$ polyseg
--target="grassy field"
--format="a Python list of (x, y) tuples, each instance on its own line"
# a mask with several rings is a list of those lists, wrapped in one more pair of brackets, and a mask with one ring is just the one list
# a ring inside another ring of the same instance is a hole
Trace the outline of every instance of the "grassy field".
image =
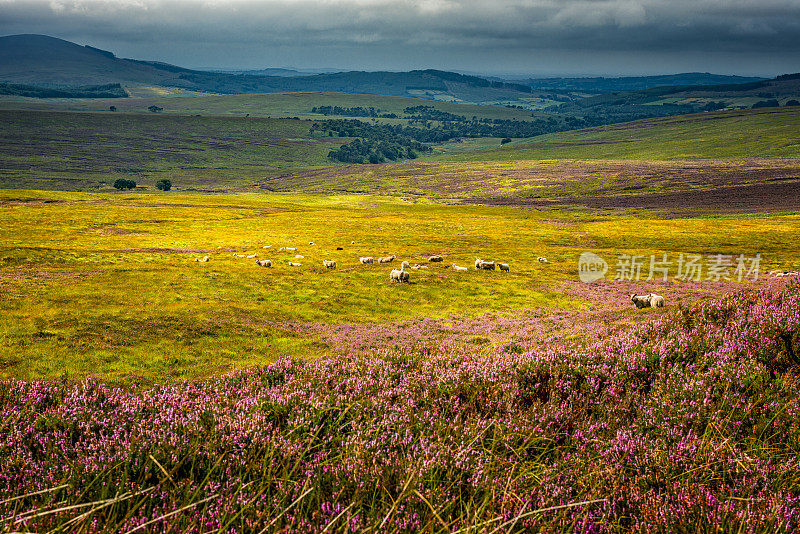
[[(287, 324), (385, 323), (422, 317), (475, 316), (486, 313), (513, 314), (525, 309), (589, 309), (592, 298), (574, 291), (578, 255), (588, 248), (610, 258), (623, 254), (762, 254), (764, 266), (791, 267), (800, 252), (793, 237), (800, 229), (800, 216), (778, 216), (761, 218), (733, 217), (708, 223), (705, 219), (656, 220), (643, 213), (638, 215), (473, 206), (416, 203), (381, 197), (265, 195), (97, 194), (6, 190), (0, 194), (0, 346), (2, 375), (26, 378), (89, 375), (114, 379), (205, 376), (226, 369), (263, 363), (284, 355), (315, 357), (333, 351), (323, 340), (287, 331)], [(397, 254), (398, 260), (424, 264), (426, 254), (444, 253), (444, 263), (413, 272), (411, 285), (390, 285), (387, 265), (359, 265), (358, 257)], [(510, 262), (512, 272), (454, 272), (451, 263), (470, 267), (476, 256)], [(610, 285), (611, 301), (623, 304), (629, 289), (642, 290), (648, 285)], [(275, 263), (272, 269), (259, 268), (253, 259), (235, 258), (232, 253), (256, 254)], [(322, 259), (336, 259), (339, 269), (330, 272), (322, 267)], [(295, 260), (295, 252), (278, 251), (281, 246), (297, 247), (304, 258)], [(670, 289), (673, 300), (681, 294), (679, 286)], [(212, 258), (208, 263), (193, 262), (206, 254)], [(537, 256), (549, 257), (550, 264), (537, 263)], [(289, 267), (289, 259), (303, 264), (300, 268)]]
[(146, 187), (153, 188), (155, 182), (163, 178), (170, 179), (176, 188), (221, 189), (249, 186), (262, 179), (315, 165), (331, 164), (327, 156), (330, 149), (340, 146), (345, 140), (309, 136), (310, 124), (304, 121), (255, 118), (234, 118), (98, 113), (3, 111), (0, 115), (0, 135), (2, 139), (3, 163), (0, 169), (0, 186), (18, 188), (84, 190), (110, 189), (117, 177), (129, 178)]
[[(128, 99), (90, 99), (66, 101), (0, 97), (0, 109), (20, 109), (44, 111), (107, 111), (112, 104), (121, 112), (136, 112), (149, 113), (147, 108), (152, 105), (162, 107), (165, 114), (176, 114), (226, 116), (242, 117), (248, 114), (252, 117), (296, 117), (308, 119), (321, 119), (323, 115), (310, 112), (314, 106), (326, 106), (378, 108), (384, 113), (394, 113), (403, 117), (405, 108), (423, 105), (434, 107), (438, 110), (468, 117), (514, 120), (532, 120), (531, 111), (513, 108), (444, 102), (415, 98), (353, 93), (296, 92), (290, 93), (191, 96), (187, 97), (168, 95), (161, 97), (140, 97)], [(369, 118), (355, 117), (365, 121)]]
[(796, 108), (768, 108), (764, 109), (706, 113), (645, 120), (591, 129), (543, 135), (531, 140), (523, 140), (490, 150), (457, 156), (442, 155), (441, 159), (488, 160), (507, 161), (541, 159), (629, 159), (652, 160), (701, 158), (780, 157), (800, 156), (800, 110)]
[[(338, 139), (308, 137), (308, 123), (295, 120), (175, 115), (0, 111), (3, 154), (0, 199), (0, 458), (0, 531), (17, 532), (443, 532), (793, 532), (799, 528), (798, 505), (800, 290), (796, 277), (766, 276), (767, 270), (800, 270), (797, 112), (783, 111), (695, 115), (564, 134), (486, 151), (479, 142), (452, 145), (428, 160), (378, 166), (323, 165), (326, 152)], [(73, 192), (42, 189), (105, 188), (117, 177), (170, 178), (177, 187), (220, 191)], [(578, 281), (579, 256), (592, 250), (609, 264), (605, 279), (592, 285)], [(736, 282), (737, 256), (761, 259), (759, 280)], [(676, 279), (682, 255), (698, 255), (703, 273), (695, 280)], [(410, 284), (390, 283), (388, 272), (402, 260), (428, 267), (411, 271)], [(663, 294), (667, 307), (635, 309), (629, 295)], [(510, 263), (510, 272), (477, 271), (475, 257)], [(396, 255), (395, 263), (361, 265), (358, 257)], [(713, 277), (714, 259), (730, 261), (727, 280)], [(641, 277), (625, 276), (625, 259), (639, 261)], [(270, 269), (238, 254), (273, 260)], [(337, 260), (337, 269), (324, 269), (322, 259)]]

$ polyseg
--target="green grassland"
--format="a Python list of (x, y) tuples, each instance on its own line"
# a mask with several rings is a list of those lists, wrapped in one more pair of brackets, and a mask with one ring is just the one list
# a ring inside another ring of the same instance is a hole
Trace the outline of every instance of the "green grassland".
[(517, 141), (494, 149), (462, 155), (443, 155), (440, 159), (491, 160), (578, 159), (625, 159), (658, 160), (697, 158), (731, 158), (776, 156), (783, 157), (800, 157), (800, 108), (767, 108), (765, 109), (728, 111), (659, 118), (589, 129), (543, 135), (530, 140)]
[[(284, 355), (310, 358), (333, 352), (321, 339), (294, 334), (287, 324), (315, 322), (328, 324), (404, 322), (416, 317), (478, 316), (488, 312), (510, 315), (529, 308), (574, 310), (592, 307), (579, 294), (564, 289), (576, 284), (576, 257), (588, 247), (606, 257), (633, 253), (762, 254), (765, 269), (800, 256), (799, 216), (733, 217), (712, 222), (701, 219), (656, 220), (646, 214), (573, 212), (407, 202), (402, 199), (359, 195), (342, 196), (163, 194), (112, 194), (7, 190), (0, 192), (0, 375), (26, 378), (89, 375), (118, 380), (196, 377), (267, 362)], [(413, 263), (425, 263), (424, 254), (444, 253), (445, 263), (412, 272), (411, 285), (389, 283), (389, 265), (360, 265), (358, 256), (394, 254)], [(453, 263), (469, 267), (477, 256), (510, 262), (512, 272), (457, 272), (443, 266)], [(273, 260), (273, 268), (258, 267), (253, 259), (232, 257), (235, 251)], [(630, 286), (604, 288), (623, 300)], [(324, 270), (321, 259), (336, 259), (337, 271)], [(282, 246), (298, 247), (302, 260), (278, 248)], [(195, 263), (194, 258), (210, 255), (209, 263)], [(550, 258), (547, 265), (535, 261), (540, 254)], [(302, 267), (289, 267), (288, 260), (300, 262)]]
[(309, 136), (310, 124), (304, 121), (257, 118), (233, 118), (95, 113), (4, 111), (0, 113), (0, 135), (3, 157), (0, 173), (0, 187), (75, 190), (109, 189), (116, 179), (122, 177), (135, 180), (138, 184), (152, 188), (156, 180), (169, 178), (177, 188), (214, 189), (240, 187), (273, 176), (316, 165), (330, 164), (327, 154), (346, 140)]
[[(108, 111), (111, 104), (121, 112), (136, 112), (149, 113), (148, 106), (155, 105), (164, 109), (161, 113), (174, 114), (229, 116), (274, 117), (278, 118), (293, 117), (312, 119), (325, 118), (321, 115), (310, 112), (314, 106), (337, 106), (345, 108), (372, 107), (381, 109), (381, 113), (393, 113), (403, 117), (405, 107), (432, 106), (438, 110), (468, 117), (511, 120), (532, 120), (531, 111), (513, 108), (434, 101), (425, 99), (368, 94), (316, 92), (301, 92), (258, 94), (186, 96), (174, 96), (173, 92), (164, 88), (164, 95), (123, 99), (74, 99), (69, 101), (54, 99), (43, 101), (39, 99), (0, 98), (0, 109), (20, 109), (44, 111)], [(134, 89), (133, 95), (148, 94), (146, 90)], [(339, 116), (332, 116), (328, 118), (342, 118)]]

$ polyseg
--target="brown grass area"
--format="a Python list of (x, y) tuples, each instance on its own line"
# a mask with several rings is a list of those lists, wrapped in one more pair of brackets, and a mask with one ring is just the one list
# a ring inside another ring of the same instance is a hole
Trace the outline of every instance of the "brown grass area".
[(464, 198), (493, 203), (498, 199), (553, 199), (613, 195), (641, 191), (647, 192), (720, 188), (730, 186), (788, 181), (800, 178), (800, 158), (751, 158), (747, 159), (716, 159), (669, 161), (620, 160), (552, 161), (524, 161), (511, 164), (494, 162), (457, 163), (453, 162), (411, 162), (378, 166), (352, 165), (327, 168), (281, 176), (261, 182), (261, 187), (279, 191), (329, 192), (333, 191), (419, 194), (450, 198)]

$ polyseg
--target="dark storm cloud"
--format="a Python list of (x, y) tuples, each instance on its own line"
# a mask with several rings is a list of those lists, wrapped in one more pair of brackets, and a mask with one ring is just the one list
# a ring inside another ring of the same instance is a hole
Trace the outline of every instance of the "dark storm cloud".
[(0, 0), (0, 34), (41, 33), (106, 47), (122, 55), (162, 60), (187, 65), (267, 66), (284, 65), (395, 69), (432, 66), (491, 71), (575, 70), (583, 61), (585, 73), (607, 69), (652, 70), (654, 59), (670, 70), (671, 66), (708, 64), (701, 70), (766, 69), (800, 70), (794, 59), (800, 52), (800, 4), (799, 0), (521, 0), (509, 1), (403, 0), (284, 0), (175, 0)]

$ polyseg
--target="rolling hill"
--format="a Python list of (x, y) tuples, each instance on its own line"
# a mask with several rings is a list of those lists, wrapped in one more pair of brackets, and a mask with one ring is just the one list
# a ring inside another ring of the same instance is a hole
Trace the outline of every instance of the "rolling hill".
[(118, 58), (111, 52), (42, 35), (13, 35), (0, 38), (0, 82), (57, 87), (120, 83), (124, 85), (151, 85), (179, 88), (194, 91), (226, 94), (313, 91), (356, 93), (370, 93), (397, 96), (413, 96), (452, 101), (478, 102), (517, 98), (531, 95), (530, 87), (512, 82), (492, 81), (483, 78), (436, 70), (416, 70), (408, 72), (342, 72), (310, 75), (288, 76), (283, 72), (276, 76), (238, 74), (193, 70), (158, 62)]

